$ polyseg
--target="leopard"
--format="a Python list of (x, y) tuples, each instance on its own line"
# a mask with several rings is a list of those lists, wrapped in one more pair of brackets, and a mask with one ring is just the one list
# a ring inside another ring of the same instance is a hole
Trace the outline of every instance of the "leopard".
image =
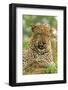
[(51, 44), (51, 29), (49, 25), (47, 24), (34, 24), (30, 27), (32, 28), (32, 33), (29, 43), (29, 48), (25, 51), (23, 51), (23, 72), (24, 76), (26, 74), (43, 74), (44, 73), (44, 69), (48, 67), (46, 66), (48, 66), (54, 63), (53, 60), (53, 56)]

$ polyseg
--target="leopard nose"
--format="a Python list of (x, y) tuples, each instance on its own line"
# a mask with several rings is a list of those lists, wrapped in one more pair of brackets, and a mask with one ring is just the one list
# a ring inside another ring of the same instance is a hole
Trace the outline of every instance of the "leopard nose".
[(43, 45), (38, 45), (38, 48), (42, 50), (44, 48)]

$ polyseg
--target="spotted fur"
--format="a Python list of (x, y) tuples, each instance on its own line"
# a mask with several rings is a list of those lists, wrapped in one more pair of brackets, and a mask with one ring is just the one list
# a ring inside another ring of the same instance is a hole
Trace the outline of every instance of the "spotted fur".
[[(51, 44), (51, 39), (50, 41), (51, 37), (50, 28), (47, 24), (38, 24), (40, 25), (34, 24), (36, 25), (32, 25), (32, 34), (30, 42), (29, 49), (25, 51), (27, 52), (24, 51), (24, 56), (23, 54), (24, 58), (23, 57), (24, 61), (23, 59), (23, 65), (24, 69), (22, 70), (24, 70), (24, 74), (31, 74), (29, 73), (34, 74), (43, 73), (43, 71), (44, 67), (48, 67), (47, 66), (52, 64), (53, 62), (53, 58)], [(39, 69), (37, 71), (37, 67), (38, 68), (40, 68), (40, 72)]]

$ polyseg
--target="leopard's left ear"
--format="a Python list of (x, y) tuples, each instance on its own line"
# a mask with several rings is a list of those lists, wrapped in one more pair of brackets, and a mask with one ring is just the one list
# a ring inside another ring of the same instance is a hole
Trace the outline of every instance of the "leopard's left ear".
[(36, 24), (32, 24), (32, 32), (34, 32), (35, 27), (36, 29)]
[(51, 37), (56, 37), (57, 35), (57, 30), (54, 28), (50, 28), (50, 31)]

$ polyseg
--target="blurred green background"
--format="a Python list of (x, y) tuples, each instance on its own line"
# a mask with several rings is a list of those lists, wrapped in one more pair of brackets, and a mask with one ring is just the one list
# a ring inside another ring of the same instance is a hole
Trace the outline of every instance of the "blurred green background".
[(39, 24), (37, 23), (42, 24), (49, 24), (50, 27), (53, 28), (51, 41), (53, 53), (53, 60), (55, 63), (55, 65), (52, 65), (47, 68), (46, 67), (44, 72), (47, 73), (53, 73), (57, 72), (57, 32), (56, 34), (57, 30), (57, 17), (55, 16), (44, 16), (30, 15), (23, 15), (22, 18), (23, 30), (22, 28), (23, 32), (23, 49), (25, 50), (29, 48), (29, 43), (28, 45), (29, 41), (29, 40), (31, 36), (32, 32), (31, 28), (32, 24)]

